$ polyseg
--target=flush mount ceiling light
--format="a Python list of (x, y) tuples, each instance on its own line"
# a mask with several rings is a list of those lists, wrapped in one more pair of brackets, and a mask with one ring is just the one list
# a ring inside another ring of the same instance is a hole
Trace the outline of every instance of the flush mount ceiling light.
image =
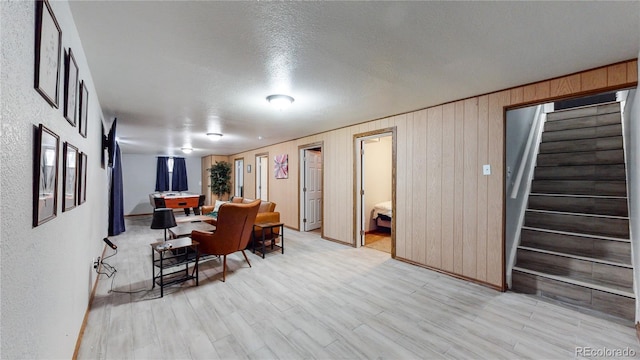
[(294, 102), (294, 98), (290, 96), (286, 95), (278, 94), (274, 94), (276, 95), (271, 95), (267, 96), (266, 100), (272, 105), (278, 109), (278, 110), (282, 110), (288, 107)]
[(188, 147), (182, 147), (181, 150), (186, 154), (188, 154), (192, 152), (193, 150), (192, 148)]
[(221, 139), (223, 135), (220, 133), (207, 133), (207, 136), (213, 141), (217, 141)]

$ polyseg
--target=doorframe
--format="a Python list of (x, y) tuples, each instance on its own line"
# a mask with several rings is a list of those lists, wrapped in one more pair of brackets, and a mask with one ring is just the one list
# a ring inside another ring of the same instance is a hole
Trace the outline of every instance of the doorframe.
[(267, 173), (266, 180), (267, 192), (266, 196), (267, 200), (264, 201), (268, 201), (269, 197), (269, 152), (265, 152), (263, 153), (258, 153), (254, 155), (255, 163), (254, 165), (255, 169), (255, 177), (254, 190), (255, 194), (254, 198), (258, 200), (257, 186), (261, 172), (259, 171), (260, 167), (258, 165), (259, 160), (257, 159), (265, 157), (267, 160)]
[(352, 245), (357, 248), (360, 247), (360, 236), (365, 236), (360, 232), (364, 231), (361, 227), (362, 222), (359, 215), (363, 206), (359, 192), (361, 184), (360, 174), (362, 170), (362, 166), (361, 162), (362, 158), (359, 152), (361, 144), (365, 138), (388, 136), (392, 136), (392, 207), (393, 211), (391, 233), (391, 257), (396, 259), (396, 225), (397, 219), (396, 198), (397, 176), (397, 127), (395, 126), (352, 135), (353, 137), (353, 159), (353, 219), (353, 241)]
[(319, 148), (321, 152), (322, 170), (323, 168), (322, 175), (321, 184), (323, 190), (322, 193), (321, 221), (322, 221), (321, 230), (321, 237), (324, 237), (324, 211), (325, 201), (324, 180), (325, 172), (324, 141), (318, 141), (320, 142), (311, 143), (298, 146), (299, 163), (298, 170), (298, 212), (298, 231), (304, 232), (304, 226), (303, 222), (304, 214), (301, 212), (304, 207), (304, 202), (303, 189), (305, 181), (304, 172), (304, 151)]
[(236, 197), (235, 192), (237, 185), (236, 181), (237, 177), (237, 172), (236, 174), (237, 168), (237, 161), (242, 161), (241, 171), (242, 177), (242, 189), (240, 197), (244, 197), (245, 191), (246, 193), (245, 180), (245, 172), (244, 157), (240, 157), (238, 158), (234, 158), (234, 182), (233, 186), (234, 190), (234, 197), (235, 195)]

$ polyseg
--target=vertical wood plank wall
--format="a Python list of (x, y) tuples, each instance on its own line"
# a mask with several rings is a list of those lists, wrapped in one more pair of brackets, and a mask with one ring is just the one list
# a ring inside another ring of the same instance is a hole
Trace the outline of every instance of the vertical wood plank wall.
[[(247, 197), (255, 197), (255, 171), (246, 174), (246, 165), (250, 163), (255, 170), (255, 154), (269, 152), (269, 199), (277, 203), (276, 209), (287, 226), (298, 229), (298, 175), (299, 161), (298, 146), (324, 141), (324, 208), (323, 237), (348, 244), (355, 244), (353, 210), (353, 168), (354, 164), (353, 135), (396, 126), (397, 142), (396, 232), (396, 258), (442, 271), (500, 289), (504, 286), (503, 230), (504, 176), (504, 108), (637, 85), (638, 60), (624, 62), (558, 78), (444, 104), (413, 112), (384, 118), (230, 156), (227, 161), (241, 157), (245, 159), (245, 192)], [(275, 179), (273, 173), (273, 157), (280, 154), (289, 154), (289, 179)], [(483, 163), (491, 165), (491, 176), (483, 176), (482, 170)], [(208, 179), (203, 178), (203, 191), (207, 190)]]

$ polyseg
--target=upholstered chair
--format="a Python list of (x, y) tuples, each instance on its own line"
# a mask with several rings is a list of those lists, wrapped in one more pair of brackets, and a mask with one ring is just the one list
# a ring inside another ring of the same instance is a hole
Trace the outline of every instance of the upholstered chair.
[(191, 234), (191, 238), (199, 243), (198, 249), (202, 255), (216, 255), (223, 256), (223, 283), (226, 279), (226, 256), (235, 252), (240, 251), (251, 268), (251, 264), (244, 250), (245, 250), (250, 240), (257, 212), (260, 205), (260, 199), (246, 204), (230, 203), (226, 203), (219, 207), (215, 234), (194, 230)]

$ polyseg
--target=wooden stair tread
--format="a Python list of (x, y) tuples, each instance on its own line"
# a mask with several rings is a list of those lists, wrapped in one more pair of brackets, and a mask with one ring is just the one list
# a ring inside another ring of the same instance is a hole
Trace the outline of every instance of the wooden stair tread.
[(562, 166), (585, 165), (601, 165), (624, 164), (624, 153), (622, 149), (617, 149), (615, 150), (587, 151), (583, 152), (571, 152), (557, 153), (539, 154), (537, 158), (537, 164), (540, 166)]
[(582, 257), (574, 256), (541, 250), (522, 247), (518, 247), (517, 252), (518, 258), (516, 266), (527, 269), (555, 275), (564, 276), (589, 282), (594, 281), (604, 285), (608, 285), (616, 287), (633, 287), (633, 268), (628, 265), (620, 265), (612, 262), (598, 261)]
[(577, 198), (584, 198), (605, 199), (627, 199), (627, 196), (604, 195), (582, 194), (560, 193), (541, 193), (531, 192), (529, 196), (545, 196), (554, 197)]
[(513, 266), (513, 271), (519, 271), (525, 273), (555, 280), (570, 284), (614, 294), (628, 298), (635, 299), (635, 296), (632, 287), (627, 287), (614, 285), (602, 282), (592, 279), (577, 279), (572, 277), (564, 276), (560, 274), (555, 274), (538, 271), (517, 266)]
[(615, 237), (628, 238), (630, 233), (628, 217), (575, 213), (555, 211), (527, 209), (525, 213), (524, 225), (533, 227), (550, 229), (594, 235)]
[(600, 214), (580, 213), (564, 211), (559, 211), (539, 209), (529, 209), (529, 208), (525, 211), (530, 212), (540, 213), (553, 214), (561, 215), (580, 216), (598, 218), (614, 219), (623, 220), (629, 220), (628, 216), (604, 215)]
[(572, 118), (581, 117), (604, 114), (611, 113), (620, 112), (620, 104), (617, 102), (610, 102), (606, 103), (602, 103), (595, 105), (588, 105), (559, 110), (547, 114), (547, 121), (552, 121), (563, 120)]
[(592, 127), (572, 129), (547, 132), (543, 132), (542, 137), (542, 142), (587, 139), (591, 139), (615, 136), (622, 136), (622, 128), (621, 124), (610, 124), (612, 125), (607, 125)]
[(566, 181), (571, 180), (596, 181), (605, 181), (609, 180), (626, 181), (625, 164), (604, 164), (602, 165), (578, 165), (556, 166), (543, 166), (537, 165), (534, 171), (534, 181), (539, 180), (562, 180)]
[(603, 259), (590, 256), (583, 255), (573, 254), (551, 250), (544, 249), (539, 247), (534, 247), (523, 245), (518, 246), (518, 248), (521, 249), (563, 257), (570, 258), (597, 263), (615, 266), (632, 269), (633, 267), (631, 263), (625, 263), (617, 261)]
[(632, 264), (630, 251), (631, 245), (629, 241), (613, 241), (605, 239), (575, 235), (553, 233), (553, 232), (538, 231), (534, 229), (521, 229), (520, 246), (550, 251), (555, 253), (572, 255), (591, 259), (591, 258), (603, 260), (618, 264)]
[(600, 235), (580, 233), (564, 231), (552, 229), (548, 229), (536, 227), (526, 226), (522, 226), (522, 229), (552, 233), (564, 235), (576, 236), (603, 240), (625, 242), (630, 243), (630, 239), (626, 238), (613, 237)]
[(574, 213), (581, 213), (602, 216), (613, 216), (628, 217), (628, 209), (626, 197), (616, 197), (594, 196), (585, 195), (573, 196), (569, 194), (558, 195), (546, 194), (535, 194), (533, 193), (529, 195), (528, 209), (535, 210), (543, 210)]
[(580, 117), (561, 119), (545, 122), (544, 132), (548, 132), (574, 129), (595, 127), (621, 123), (621, 116), (619, 112), (614, 113), (600, 114), (591, 115)]
[(592, 313), (603, 314), (595, 316), (614, 317), (633, 323), (635, 318), (635, 299), (630, 289), (612, 289), (608, 287), (595, 286), (571, 279), (564, 278), (560, 276), (540, 273), (525, 269), (515, 268), (513, 274), (512, 289), (522, 293), (533, 294), (540, 298), (554, 300), (566, 305)]
[(595, 139), (562, 140), (560, 141), (551, 141), (540, 143), (539, 153), (543, 154), (552, 153), (578, 152), (620, 149), (623, 147), (623, 140), (622, 136), (612, 136), (608, 137), (604, 137)]
[(608, 181), (570, 180), (533, 180), (531, 188), (531, 194), (553, 194), (558, 196), (562, 195), (573, 196), (599, 196), (615, 198), (620, 197), (626, 198), (627, 193), (626, 185), (626, 181)]

